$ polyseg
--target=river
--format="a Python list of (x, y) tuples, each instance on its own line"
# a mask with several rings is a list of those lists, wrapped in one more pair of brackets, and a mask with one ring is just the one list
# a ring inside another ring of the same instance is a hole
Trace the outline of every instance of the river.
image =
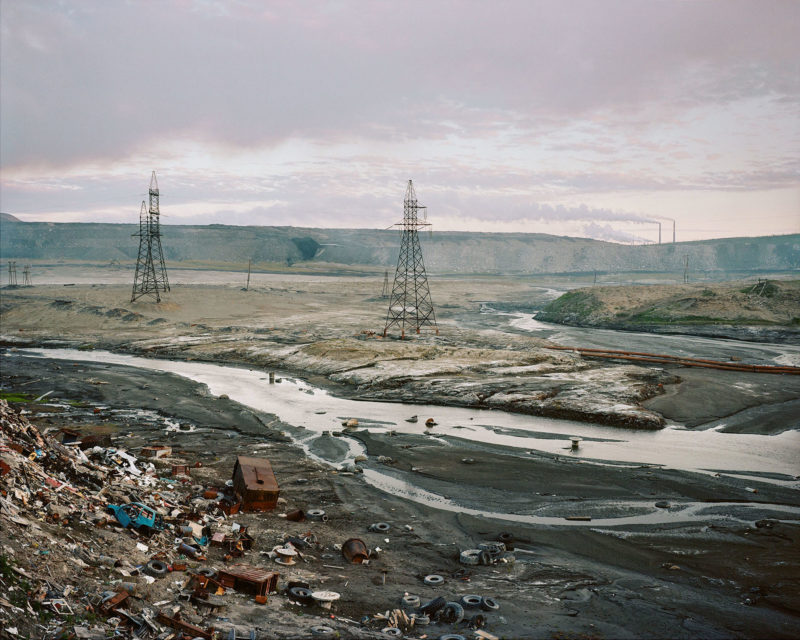
[[(735, 469), (740, 475), (773, 474), (797, 475), (800, 470), (797, 454), (800, 449), (800, 431), (790, 430), (774, 436), (724, 433), (714, 430), (695, 431), (673, 426), (656, 431), (633, 430), (588, 423), (558, 420), (490, 410), (363, 401), (339, 398), (296, 377), (278, 376), (279, 382), (271, 385), (265, 371), (214, 364), (156, 359), (107, 352), (69, 349), (29, 349), (24, 352), (40, 357), (121, 365), (172, 373), (205, 385), (214, 396), (225, 395), (246, 406), (275, 415), (282, 421), (318, 435), (326, 431), (341, 430), (343, 421), (356, 418), (360, 427), (375, 431), (394, 430), (405, 433), (432, 433), (492, 444), (585, 458), (592, 461), (652, 464), (678, 469), (709, 473)], [(570, 449), (570, 436), (580, 436), (583, 440), (578, 452)], [(434, 429), (426, 429), (424, 422), (429, 416), (438, 423)], [(420, 416), (416, 424), (405, 421), (414, 414)]]

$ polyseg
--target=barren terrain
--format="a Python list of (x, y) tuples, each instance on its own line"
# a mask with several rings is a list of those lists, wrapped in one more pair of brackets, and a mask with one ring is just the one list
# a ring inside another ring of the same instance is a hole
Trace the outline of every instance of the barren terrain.
[[(271, 460), (285, 501), (275, 513), (245, 515), (234, 520), (251, 526), (257, 544), (244, 561), (260, 566), (276, 567), (264, 554), (286, 534), (313, 533), (319, 544), (293, 569), (281, 570), (281, 585), (296, 577), (342, 594), (331, 612), (294, 605), (283, 595), (272, 596), (266, 607), (225, 595), (226, 611), (216, 617), (179, 602), (164, 581), (141, 587), (137, 609), (173, 599), (193, 622), (280, 638), (309, 637), (312, 624), (330, 624), (341, 637), (384, 637), (375, 614), (398, 606), (404, 593), (457, 601), (464, 594), (494, 597), (501, 609), (486, 614), (485, 632), (504, 638), (602, 637), (796, 637), (800, 628), (800, 594), (793, 579), (800, 571), (797, 477), (785, 475), (693, 472), (635, 463), (602, 464), (588, 456), (527, 451), (435, 433), (401, 434), (361, 427), (315, 437), (305, 449), (292, 443), (307, 437), (303, 429), (209, 392), (207, 387), (172, 375), (123, 366), (26, 357), (25, 346), (76, 346), (164, 358), (229, 363), (263, 371), (286, 371), (343, 396), (405, 402), (492, 408), (613, 425), (623, 440), (632, 428), (658, 428), (682, 415), (683, 423), (705, 424), (757, 408), (767, 399), (773, 408), (766, 434), (795, 429), (800, 376), (775, 376), (600, 361), (546, 348), (549, 342), (513, 329), (486, 308), (536, 309), (547, 284), (520, 279), (444, 279), (431, 284), (441, 335), (424, 334), (407, 341), (381, 337), (385, 307), (377, 279), (278, 275), (256, 279), (248, 292), (233, 284), (204, 285), (175, 282), (162, 303), (128, 302), (130, 287), (120, 284), (38, 286), (2, 291), (3, 392), (18, 395), (11, 409), (24, 410), (41, 429), (69, 426), (86, 433), (110, 433), (115, 446), (137, 453), (145, 444), (168, 443), (176, 453), (161, 465), (203, 462), (192, 478), (205, 486), (221, 486), (230, 475), (236, 454), (264, 455)], [(44, 576), (43, 564), (26, 553), (32, 543), (43, 544), (34, 527), (3, 522), (3, 548), (25, 572)], [(492, 566), (460, 565), (459, 552), (502, 534), (512, 535), (515, 561)], [(48, 543), (54, 582), (76, 579), (80, 594), (103, 590), (114, 573), (85, 569), (77, 578), (56, 544)], [(98, 535), (83, 526), (79, 535), (108, 552), (141, 560), (129, 534), (111, 528)], [(368, 566), (345, 565), (335, 546), (353, 535), (382, 550)], [(352, 468), (316, 463), (309, 454), (344, 447), (351, 439), (360, 442), (366, 455)], [(473, 637), (475, 628), (435, 622), (406, 632), (406, 636), (435, 638), (447, 632)], [(291, 523), (278, 516), (294, 508), (326, 510), (328, 522)], [(58, 542), (70, 529), (38, 521), (46, 537)], [(377, 477), (406, 488), (408, 498), (381, 489)], [(445, 584), (437, 588), (422, 583), (427, 574), (442, 574)], [(375, 521), (391, 524), (387, 535), (367, 531)], [(206, 565), (223, 567), (222, 557), (210, 548)], [(414, 411), (398, 404), (396, 421), (403, 423)], [(438, 495), (440, 504), (418, 499)]]

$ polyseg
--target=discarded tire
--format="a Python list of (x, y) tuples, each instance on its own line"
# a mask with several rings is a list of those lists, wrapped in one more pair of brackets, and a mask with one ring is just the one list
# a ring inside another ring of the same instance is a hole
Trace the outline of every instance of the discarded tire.
[(310, 520), (323, 521), (327, 520), (327, 517), (325, 511), (321, 509), (310, 509), (306, 511), (306, 517)]
[(444, 634), (438, 637), (438, 640), (467, 640), (464, 635), (458, 634), (453, 634), (447, 633), (449, 634)]
[(313, 603), (312, 591), (310, 589), (302, 587), (293, 587), (289, 589), (289, 598), (301, 605), (309, 605)]
[(482, 551), (485, 550), (494, 555), (501, 555), (506, 551), (506, 547), (504, 543), (495, 541), (488, 541), (479, 543), (478, 549)]
[(437, 617), (439, 621), (448, 624), (457, 624), (463, 620), (464, 616), (464, 608), (459, 603), (453, 602), (447, 602), (443, 608), (439, 612)]
[(415, 595), (406, 595), (402, 597), (401, 602), (402, 606), (411, 608), (415, 608), (420, 606), (420, 598)]
[(460, 602), (463, 607), (470, 609), (480, 608), (483, 598), (478, 595), (465, 595), (461, 597)]
[(478, 549), (468, 549), (460, 553), (459, 559), (462, 564), (469, 565), (478, 565), (480, 562), (482, 552)]
[(435, 614), (447, 604), (446, 598), (442, 597), (438, 597), (424, 604), (419, 607), (419, 612), (424, 615), (431, 616)]
[(316, 636), (325, 637), (334, 637), (336, 632), (333, 628), (323, 625), (317, 625), (310, 628), (312, 634)]
[(493, 561), (492, 554), (488, 551), (484, 550), (479, 552), (478, 564), (485, 565), (492, 565)]
[(443, 584), (444, 580), (443, 576), (435, 574), (431, 574), (424, 577), (423, 581), (425, 585), (432, 586), (437, 586)]
[(506, 532), (502, 532), (497, 536), (497, 540), (505, 544), (514, 543), (514, 538), (513, 534)]
[(486, 611), (494, 611), (499, 610), (500, 606), (493, 598), (489, 597), (483, 597), (480, 604), (481, 608)]
[(382, 522), (378, 522), (380, 523), (375, 523), (370, 526), (368, 530), (375, 532), (384, 533), (389, 531), (391, 527), (388, 523)]
[(413, 620), (415, 626), (425, 626), (430, 624), (430, 615), (413, 613), (409, 615), (409, 618)]
[(382, 628), (381, 633), (387, 636), (395, 638), (402, 638), (403, 632), (399, 628), (395, 627), (387, 627), (383, 629)]
[(287, 593), (293, 588), (297, 587), (301, 587), (306, 589), (310, 589), (309, 583), (302, 581), (291, 581), (287, 584), (286, 589)]
[(166, 575), (168, 571), (167, 564), (161, 561), (157, 560), (152, 560), (148, 562), (145, 568), (145, 572), (150, 575), (156, 577), (162, 577)]
[(197, 574), (203, 576), (210, 578), (215, 578), (218, 572), (214, 569), (209, 567), (202, 567), (196, 571)]

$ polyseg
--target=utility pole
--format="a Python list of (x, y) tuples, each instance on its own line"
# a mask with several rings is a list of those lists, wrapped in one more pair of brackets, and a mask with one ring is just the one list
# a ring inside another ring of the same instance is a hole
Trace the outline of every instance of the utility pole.
[(248, 265), (247, 280), (245, 290), (249, 290), (250, 277), (251, 273), (251, 259), (248, 260)]
[(149, 208), (143, 200), (140, 211), (139, 232), (132, 235), (140, 237), (139, 250), (132, 293), (131, 302), (145, 295), (155, 296), (156, 302), (160, 302), (160, 290), (166, 292), (170, 290), (161, 244), (160, 223), (159, 190), (155, 172), (153, 170), (149, 190)]
[(401, 339), (405, 338), (406, 326), (419, 334), (422, 327), (429, 326), (438, 331), (419, 240), (419, 229), (432, 226), (428, 222), (419, 220), (418, 214), (421, 209), (426, 220), (426, 208), (418, 203), (412, 180), (409, 180), (404, 200), (404, 217), (402, 222), (394, 226), (402, 227), (402, 235), (400, 252), (389, 304), (383, 336), (386, 336), (390, 328), (396, 325), (400, 327)]
[(684, 268), (683, 281), (684, 283), (688, 283), (688, 278), (689, 260), (689, 256), (688, 254), (684, 254)]

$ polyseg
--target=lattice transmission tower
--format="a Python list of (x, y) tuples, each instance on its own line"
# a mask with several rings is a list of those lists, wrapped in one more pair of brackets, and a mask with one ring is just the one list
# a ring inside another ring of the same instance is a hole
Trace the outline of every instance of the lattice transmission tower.
[[(426, 207), (418, 203), (412, 180), (409, 179), (404, 201), (404, 217), (402, 223), (395, 224), (402, 229), (401, 247), (383, 334), (384, 338), (392, 327), (399, 326), (401, 333), (401, 338), (405, 338), (406, 328), (413, 329), (418, 335), (422, 327), (429, 326), (438, 331), (419, 239), (419, 230), (431, 226), (426, 220)], [(420, 209), (423, 213), (423, 220), (419, 220)]]
[(8, 261), (8, 268), (9, 286), (16, 288), (17, 284), (16, 261)]
[(153, 170), (149, 190), (149, 208), (143, 200), (140, 211), (139, 230), (133, 237), (139, 236), (140, 240), (135, 276), (132, 293), (131, 302), (145, 295), (155, 296), (156, 302), (160, 302), (160, 291), (166, 292), (170, 290), (161, 244), (159, 198), (159, 190), (155, 172)]
[(23, 266), (23, 286), (32, 286), (31, 275), (30, 277), (31, 267), (30, 263)]
[(389, 284), (389, 273), (387, 269), (385, 272), (382, 290), (381, 297), (384, 298), (388, 298), (391, 292)]

